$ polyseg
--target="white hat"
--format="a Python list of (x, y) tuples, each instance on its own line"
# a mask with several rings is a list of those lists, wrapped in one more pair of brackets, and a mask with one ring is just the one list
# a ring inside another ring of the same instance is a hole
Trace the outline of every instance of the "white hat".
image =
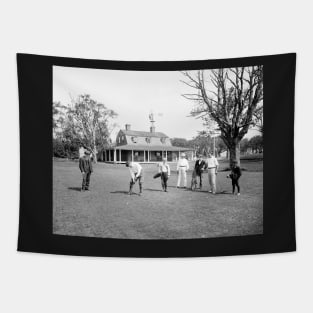
[(186, 155), (187, 154), (183, 153), (182, 152), (181, 157), (185, 157)]

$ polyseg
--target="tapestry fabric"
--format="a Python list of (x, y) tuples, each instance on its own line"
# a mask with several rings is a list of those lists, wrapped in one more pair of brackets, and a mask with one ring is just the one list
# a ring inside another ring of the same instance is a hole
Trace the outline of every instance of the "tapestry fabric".
[(294, 101), (296, 53), (215, 60), (181, 61), (119, 61), (93, 60), (23, 54), (17, 54), (17, 61), (20, 119), (20, 203), (18, 251), (72, 255), (126, 257), (197, 257), (289, 252), (296, 250), (294, 184)]

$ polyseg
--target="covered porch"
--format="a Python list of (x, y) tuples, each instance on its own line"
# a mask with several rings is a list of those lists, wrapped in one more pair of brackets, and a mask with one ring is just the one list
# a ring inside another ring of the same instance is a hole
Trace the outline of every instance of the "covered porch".
[(115, 163), (124, 163), (128, 161), (132, 161), (142, 163), (153, 163), (162, 161), (163, 158), (166, 158), (168, 162), (177, 162), (183, 152), (188, 152), (192, 160), (194, 157), (194, 150), (190, 148), (176, 147), (166, 147), (168, 148), (160, 147), (156, 147), (148, 149), (141, 149), (138, 147), (121, 146), (117, 146), (110, 149), (107, 149), (102, 152), (104, 153), (103, 158), (104, 162)]

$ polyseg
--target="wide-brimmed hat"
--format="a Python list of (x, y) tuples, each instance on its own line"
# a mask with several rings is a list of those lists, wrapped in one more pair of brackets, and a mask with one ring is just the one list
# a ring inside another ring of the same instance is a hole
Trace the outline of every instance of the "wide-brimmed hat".
[(185, 157), (187, 155), (185, 153), (181, 153), (181, 157)]

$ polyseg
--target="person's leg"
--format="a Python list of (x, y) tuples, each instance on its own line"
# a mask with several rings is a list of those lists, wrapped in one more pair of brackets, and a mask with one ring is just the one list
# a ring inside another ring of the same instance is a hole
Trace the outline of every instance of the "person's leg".
[(200, 189), (202, 189), (202, 175), (201, 171), (199, 175), (200, 181)]
[(178, 176), (177, 187), (179, 187), (180, 186), (182, 173), (181, 174), (182, 171), (180, 167), (178, 171)]
[(163, 191), (165, 187), (164, 180), (164, 173), (161, 173), (161, 183), (162, 189)]
[(81, 189), (82, 191), (85, 190), (86, 184), (86, 173), (82, 174), (82, 188)]
[(167, 192), (167, 188), (168, 174), (166, 173), (164, 173), (164, 191)]
[(132, 179), (131, 179), (129, 187), (129, 194), (132, 194), (133, 187), (134, 183)]
[(235, 189), (236, 183), (234, 179), (232, 179), (232, 193), (234, 194), (235, 193)]
[(211, 179), (212, 183), (212, 191), (215, 195), (216, 191), (216, 178), (215, 169), (213, 169), (212, 172), (211, 176), (213, 177)]
[(87, 173), (86, 174), (86, 182), (85, 189), (88, 190), (89, 190), (90, 179), (91, 173), (89, 172)]
[(143, 189), (143, 184), (144, 180), (143, 176), (140, 176), (138, 179), (139, 183), (139, 187), (140, 195), (142, 193)]
[(188, 187), (187, 186), (187, 173), (184, 167), (183, 172), (183, 174), (184, 188)]
[(240, 190), (239, 179), (236, 180), (236, 181), (238, 193), (239, 196), (240, 194)]
[(212, 174), (210, 168), (208, 171), (208, 178), (209, 186), (208, 191), (211, 192), (212, 192)]

